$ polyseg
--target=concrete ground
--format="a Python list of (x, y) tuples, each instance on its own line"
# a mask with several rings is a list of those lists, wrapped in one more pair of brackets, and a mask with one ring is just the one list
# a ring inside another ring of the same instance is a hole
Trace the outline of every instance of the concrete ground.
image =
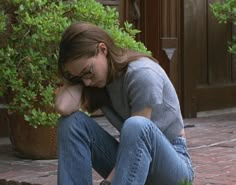
[[(236, 113), (232, 113), (215, 116), (193, 119), (185, 119), (187, 140), (190, 153), (191, 154), (196, 174), (194, 185), (236, 185)], [(0, 139), (0, 185), (57, 185), (57, 160), (29, 160), (18, 158), (11, 147), (8, 138)], [(112, 126), (110, 126), (104, 117), (98, 117), (97, 120), (101, 125), (113, 135), (117, 137), (118, 133)], [(102, 178), (94, 171), (93, 175), (94, 179), (94, 185), (98, 185)]]

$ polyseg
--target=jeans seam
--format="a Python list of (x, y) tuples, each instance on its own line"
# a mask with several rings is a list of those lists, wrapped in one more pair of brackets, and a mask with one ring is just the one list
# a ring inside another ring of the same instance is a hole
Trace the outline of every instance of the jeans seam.
[[(176, 143), (175, 141), (175, 145), (174, 143), (173, 146), (175, 150), (185, 163), (188, 168), (190, 174), (193, 174), (191, 175), (192, 177), (188, 180), (193, 181), (194, 177), (194, 172), (192, 164), (192, 161), (189, 154), (187, 150), (186, 141), (186, 139), (184, 142), (183, 138), (178, 138)], [(182, 146), (177, 146), (177, 145), (181, 145)]]
[(99, 148), (99, 144), (98, 146), (94, 141), (93, 139), (92, 144), (93, 144), (102, 152), (103, 152), (106, 158), (112, 162), (114, 163), (116, 162), (112, 160), (100, 146)]
[(135, 178), (137, 173), (136, 172), (139, 166), (141, 160), (142, 154), (143, 156), (143, 151), (140, 147), (144, 141), (144, 133), (147, 133), (149, 129), (150, 125), (147, 125), (141, 133), (139, 137), (138, 136), (138, 141), (136, 145), (137, 147), (136, 151), (135, 161), (132, 166), (131, 169), (131, 170), (128, 176), (128, 181), (131, 185), (132, 184)]
[[(116, 162), (117, 161), (113, 161), (112, 158), (108, 157), (110, 156), (106, 154), (105, 150), (104, 150), (100, 147), (98, 147), (100, 146), (95, 143), (97, 142), (94, 142), (94, 138), (93, 137), (91, 143), (92, 143), (91, 148), (92, 146), (91, 151), (93, 152), (93, 149), (92, 151), (93, 145), (92, 147), (93, 144), (96, 148), (97, 146), (97, 149), (101, 151), (104, 155), (106, 159), (110, 161), (110, 162), (115, 164)], [(108, 170), (107, 173), (109, 173)]]

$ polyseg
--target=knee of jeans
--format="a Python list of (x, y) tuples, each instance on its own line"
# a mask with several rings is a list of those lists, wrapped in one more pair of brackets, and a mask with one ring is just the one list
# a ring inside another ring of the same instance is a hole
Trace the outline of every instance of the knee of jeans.
[(86, 115), (82, 112), (78, 111), (80, 112), (76, 112), (68, 116), (64, 116), (60, 118), (59, 117), (58, 124), (58, 136), (59, 140), (61, 138), (66, 137), (72, 134), (75, 130), (76, 129), (78, 129), (78, 127), (81, 127), (81, 130), (86, 121), (83, 121)]
[(140, 135), (146, 128), (151, 127), (152, 127), (152, 122), (148, 119), (144, 117), (140, 116), (132, 116), (125, 121), (121, 131), (121, 135), (122, 137), (126, 137), (130, 139), (133, 138), (138, 138)]

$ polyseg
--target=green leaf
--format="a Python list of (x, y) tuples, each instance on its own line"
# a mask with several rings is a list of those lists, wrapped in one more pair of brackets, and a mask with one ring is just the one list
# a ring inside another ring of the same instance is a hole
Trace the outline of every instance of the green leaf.
[[(133, 28), (133, 25), (127, 22), (122, 26), (120, 25), (119, 16), (117, 9), (109, 7), (105, 7), (100, 3), (94, 0), (73, 0), (69, 1), (59, 0), (6, 0), (8, 10), (14, 10), (11, 36), (7, 39), (7, 47), (0, 49), (0, 71), (1, 75), (0, 86), (0, 95), (11, 94), (9, 101), (10, 105), (9, 109), (20, 112), (24, 117), (32, 126), (37, 127), (38, 125), (55, 126), (59, 117), (57, 113), (53, 112), (54, 108), (54, 90), (57, 86), (59, 79), (57, 69), (57, 64), (59, 44), (62, 34), (67, 27), (72, 23), (76, 21), (84, 21), (93, 23), (105, 29), (114, 39), (118, 46), (132, 49), (146, 53), (151, 54), (142, 43), (135, 40), (136, 35), (139, 33), (139, 30)], [(4, 11), (0, 11), (0, 32), (5, 30), (7, 17)]]

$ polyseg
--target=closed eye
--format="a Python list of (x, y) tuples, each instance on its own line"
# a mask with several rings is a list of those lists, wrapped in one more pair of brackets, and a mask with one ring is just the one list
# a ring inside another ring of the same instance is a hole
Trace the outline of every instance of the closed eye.
[(93, 73), (90, 71), (87, 72), (80, 76), (81, 79), (89, 79), (93, 77)]

